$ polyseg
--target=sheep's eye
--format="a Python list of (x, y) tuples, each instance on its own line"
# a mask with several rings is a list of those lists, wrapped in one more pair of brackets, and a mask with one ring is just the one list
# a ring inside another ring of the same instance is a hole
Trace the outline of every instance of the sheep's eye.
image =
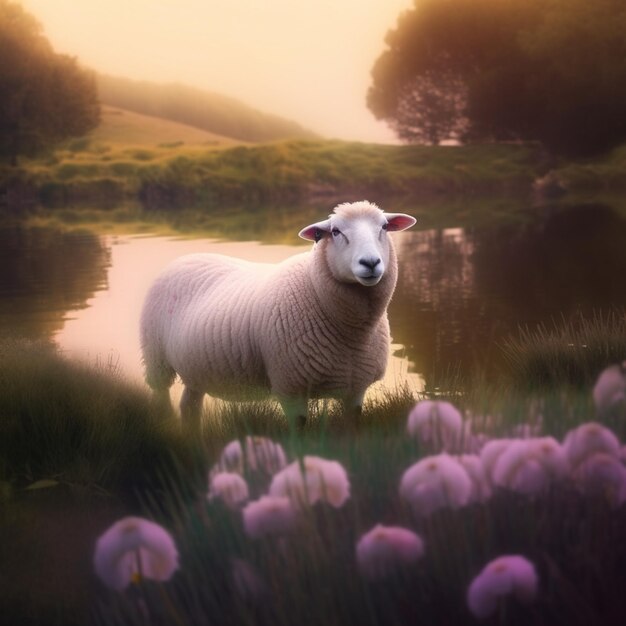
[(382, 226), (382, 230), (386, 231), (387, 229), (388, 231), (388, 225), (389, 227), (388, 223), (384, 223)]
[(337, 228), (336, 227), (331, 230), (331, 233), (333, 237), (336, 237), (341, 234), (341, 231)]

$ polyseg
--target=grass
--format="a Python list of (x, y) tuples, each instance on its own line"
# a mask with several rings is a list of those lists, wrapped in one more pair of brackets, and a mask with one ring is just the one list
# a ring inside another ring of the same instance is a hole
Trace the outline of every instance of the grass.
[(622, 192), (626, 187), (626, 146), (622, 145), (614, 149), (604, 156), (570, 163), (561, 163), (556, 171), (559, 178), (569, 190), (581, 193), (592, 192), (596, 194), (604, 192)]
[[(507, 602), (500, 624), (619, 624), (626, 609), (622, 588), (626, 581), (626, 506), (612, 511), (603, 499), (583, 498), (567, 486), (534, 500), (502, 491), (488, 502), (453, 511), (444, 510), (425, 520), (416, 519), (396, 494), (401, 473), (426, 452), (404, 434), (405, 420), (415, 398), (403, 387), (366, 407), (359, 430), (348, 429), (334, 403), (316, 405), (307, 429), (295, 437), (273, 403), (216, 403), (208, 413), (202, 440), (190, 439), (152, 405), (144, 391), (128, 385), (106, 364), (97, 369), (67, 361), (48, 345), (6, 341), (0, 346), (0, 498), (0, 571), (2, 612), (12, 623), (53, 624), (321, 624), (472, 624), (463, 598), (468, 584), (488, 560), (502, 553), (522, 553), (536, 563), (541, 581), (538, 603), (528, 608)], [(270, 436), (283, 444), (291, 460), (307, 453), (338, 460), (346, 467), (351, 483), (351, 499), (339, 510), (320, 504), (312, 507), (298, 533), (282, 541), (247, 539), (239, 515), (206, 498), (206, 471), (226, 442), (252, 433)], [(122, 594), (105, 590), (93, 575), (91, 561), (95, 539), (114, 521), (132, 512), (155, 520), (171, 531), (180, 552), (181, 570), (166, 584), (145, 583)], [(516, 386), (510, 379), (506, 386), (495, 380), (457, 394), (453, 399), (463, 410), (495, 416), (493, 434), (505, 435), (515, 424), (542, 413), (546, 432), (560, 438), (572, 427), (595, 416), (588, 388)], [(377, 523), (395, 524), (414, 529), (426, 542), (425, 559), (381, 583), (368, 583), (357, 572), (353, 548), (360, 535)], [(231, 573), (233, 558), (246, 561), (263, 581), (264, 595), (242, 594)], [(623, 442), (626, 437), (626, 414), (620, 414), (612, 424)]]
[(143, 488), (158, 488), (158, 472), (176, 459), (187, 458), (187, 448), (164, 413), (152, 405), (145, 392), (121, 380), (114, 367), (107, 364), (92, 368), (61, 358), (53, 347), (45, 343), (5, 340), (0, 345), (0, 479), (8, 494), (21, 492), (37, 486), (60, 486), (83, 493), (93, 492), (104, 496), (116, 494), (130, 503)]
[(626, 356), (626, 316), (622, 310), (608, 313), (598, 313), (590, 318), (582, 316), (571, 320), (555, 321), (552, 326), (540, 325), (535, 328), (521, 328), (518, 336), (511, 337), (503, 342), (502, 349), (514, 376), (530, 387), (537, 388), (546, 388), (568, 384), (580, 386), (591, 384), (606, 365), (623, 361)]
[(103, 105), (102, 110), (102, 123), (83, 140), (92, 145), (97, 145), (159, 147), (169, 149), (185, 145), (238, 145), (239, 141), (191, 126), (165, 119), (141, 114), (115, 107)]

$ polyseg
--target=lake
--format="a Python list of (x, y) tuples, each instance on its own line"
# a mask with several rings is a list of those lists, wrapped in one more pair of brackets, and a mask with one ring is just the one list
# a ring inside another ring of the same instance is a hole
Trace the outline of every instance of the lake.
[[(525, 219), (497, 221), (493, 223), (444, 227), (420, 230), (420, 224), (408, 231), (394, 234), (400, 265), (398, 286), (389, 311), (393, 339), (392, 356), (384, 385), (391, 388), (406, 382), (415, 391), (436, 389), (440, 376), (451, 371), (466, 375), (478, 366), (490, 372), (502, 366), (501, 341), (524, 325), (532, 326), (626, 306), (626, 219), (608, 206), (590, 204), (566, 209), (543, 208), (529, 212)], [(71, 232), (13, 224), (0, 227), (0, 323), (5, 334), (52, 339), (68, 354), (93, 362), (117, 365), (127, 377), (140, 382), (142, 375), (138, 336), (138, 321), (143, 298), (152, 280), (171, 259), (192, 252), (218, 252), (252, 260), (275, 262), (306, 249), (306, 245), (263, 244), (257, 241), (223, 241), (174, 237), (98, 235), (85, 231)], [(228, 235), (236, 240), (237, 232)]]

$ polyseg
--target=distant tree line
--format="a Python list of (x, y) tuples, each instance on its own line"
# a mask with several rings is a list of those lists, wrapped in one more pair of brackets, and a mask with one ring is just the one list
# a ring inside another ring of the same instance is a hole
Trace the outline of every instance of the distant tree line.
[(262, 142), (294, 137), (313, 138), (313, 134), (292, 121), (260, 112), (232, 98), (179, 84), (160, 84), (99, 74), (98, 79), (98, 87), (102, 103), (118, 107), (142, 114), (164, 118), (199, 128), (228, 137), (253, 142)]
[(100, 108), (95, 80), (92, 74), (82, 69), (72, 57), (55, 53), (42, 32), (40, 24), (17, 3), (6, 0), (0, 0), (0, 158), (15, 165), (19, 155), (32, 155), (68, 137), (81, 136), (96, 126), (100, 119)]
[(554, 153), (575, 156), (585, 156), (604, 152), (626, 140), (626, 1), (617, 0), (415, 0), (415, 8), (400, 15), (396, 28), (386, 35), (387, 48), (374, 65), (367, 103), (377, 118), (387, 121), (401, 139), (412, 142), (437, 144), (445, 140), (482, 141), (538, 140)]

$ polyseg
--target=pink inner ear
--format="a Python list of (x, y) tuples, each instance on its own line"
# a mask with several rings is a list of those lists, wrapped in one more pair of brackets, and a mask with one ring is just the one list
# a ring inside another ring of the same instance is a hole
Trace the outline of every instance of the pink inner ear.
[(404, 230), (414, 225), (416, 222), (415, 218), (408, 215), (402, 214), (387, 214), (388, 226), (387, 231), (399, 231)]
[(305, 240), (316, 241), (317, 239), (316, 235), (321, 229), (316, 225), (312, 225), (307, 227), (299, 232), (299, 236)]
[(312, 224), (306, 227), (299, 232), (299, 236), (304, 239), (312, 241), (317, 241), (320, 237), (315, 235), (321, 234), (323, 236), (324, 232), (329, 230), (329, 220), (325, 220), (317, 223)]

